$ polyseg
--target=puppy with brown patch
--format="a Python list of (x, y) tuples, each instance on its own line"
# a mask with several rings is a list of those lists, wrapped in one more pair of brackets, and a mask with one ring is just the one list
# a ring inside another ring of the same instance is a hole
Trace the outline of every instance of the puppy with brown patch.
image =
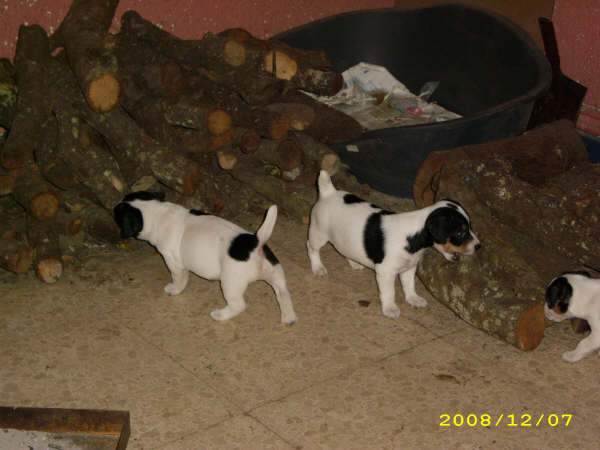
[(366, 202), (352, 194), (335, 189), (327, 172), (321, 171), (318, 179), (319, 199), (312, 209), (307, 246), (312, 272), (316, 275), (324, 276), (328, 273), (320, 258), (319, 250), (329, 242), (346, 258), (353, 269), (370, 268), (375, 270), (383, 314), (394, 319), (400, 316), (400, 311), (395, 301), (395, 277), (399, 274), (406, 301), (414, 307), (425, 307), (428, 303), (415, 292), (415, 275), (418, 264), (426, 248), (433, 247), (449, 261), (457, 261), (460, 255), (471, 255), (482, 246), (472, 231), (469, 216), (458, 203), (447, 200), (441, 201), (422, 209), (405, 213), (393, 213)]
[(572, 318), (582, 319), (588, 322), (591, 333), (578, 344), (574, 350), (563, 353), (562, 358), (569, 362), (576, 362), (595, 351), (600, 349), (600, 279), (592, 279), (589, 273), (584, 271), (575, 271), (564, 273), (553, 280), (546, 289), (545, 316), (550, 320), (558, 322)]

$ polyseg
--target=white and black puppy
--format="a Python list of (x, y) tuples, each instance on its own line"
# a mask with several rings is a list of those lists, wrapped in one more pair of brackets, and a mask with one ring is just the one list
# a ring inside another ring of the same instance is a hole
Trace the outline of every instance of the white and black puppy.
[(591, 332), (587, 337), (581, 340), (574, 350), (563, 353), (563, 359), (570, 362), (576, 362), (595, 351), (600, 349), (600, 279), (592, 279), (589, 273), (582, 271), (567, 272), (556, 278), (549, 284), (546, 290), (546, 299), (544, 307), (546, 317), (550, 320), (558, 322), (571, 318), (585, 319), (589, 325)]
[(395, 301), (395, 277), (399, 274), (406, 302), (415, 307), (425, 307), (428, 303), (415, 291), (415, 275), (418, 263), (425, 249), (433, 245), (448, 261), (458, 261), (459, 254), (472, 255), (481, 245), (471, 229), (469, 216), (459, 204), (451, 201), (443, 201), (419, 210), (403, 213), (395, 213), (381, 209), (347, 192), (335, 189), (327, 172), (321, 171), (318, 178), (319, 199), (312, 209), (307, 246), (312, 272), (316, 275), (326, 275), (327, 271), (320, 258), (319, 250), (329, 241), (346, 258), (353, 269), (370, 268), (375, 270), (383, 314), (394, 319), (400, 316), (400, 311)]
[(165, 201), (164, 194), (139, 191), (128, 195), (114, 209), (114, 216), (123, 238), (134, 237), (147, 241), (158, 249), (171, 273), (172, 281), (163, 288), (168, 295), (177, 295), (186, 287), (190, 271), (207, 280), (220, 280), (223, 294), (227, 303), (226, 307), (210, 312), (213, 319), (221, 321), (234, 317), (246, 309), (244, 293), (249, 283), (258, 280), (264, 280), (274, 289), (281, 312), (281, 322), (292, 325), (297, 319), (287, 286), (283, 268), (273, 253), (266, 244), (272, 233), (277, 218), (277, 208), (274, 204), (268, 209), (265, 220), (255, 234), (250, 234), (240, 227), (219, 217), (196, 210), (188, 210), (182, 206)]

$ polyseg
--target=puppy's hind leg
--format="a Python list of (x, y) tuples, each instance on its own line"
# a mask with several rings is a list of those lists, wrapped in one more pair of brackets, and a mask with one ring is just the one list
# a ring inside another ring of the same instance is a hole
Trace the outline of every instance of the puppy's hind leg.
[(216, 309), (211, 312), (211, 317), (218, 321), (224, 321), (233, 318), (245, 310), (246, 304), (243, 296), (248, 284), (248, 280), (243, 277), (240, 273), (232, 273), (235, 271), (230, 271), (230, 273), (221, 274), (221, 287), (227, 306), (221, 309)]
[(188, 282), (189, 276), (189, 272), (187, 269), (181, 268), (173, 261), (169, 259), (165, 258), (165, 262), (171, 273), (172, 282), (168, 284), (163, 288), (165, 292), (170, 295), (177, 295), (182, 292), (185, 288)]
[(281, 265), (278, 264), (272, 268), (269, 272), (265, 274), (264, 280), (273, 288), (281, 311), (281, 322), (285, 324), (290, 325), (297, 321), (297, 317), (293, 307), (291, 296), (287, 287), (284, 271)]
[(308, 255), (310, 260), (312, 273), (316, 275), (323, 276), (327, 275), (327, 270), (323, 264), (320, 257), (320, 250), (328, 241), (327, 236), (317, 230), (315, 226), (311, 225), (309, 229), (309, 238), (307, 242)]
[(395, 302), (395, 285), (396, 271), (386, 271), (376, 268), (376, 278), (378, 286), (383, 315), (392, 318), (398, 318), (400, 315), (400, 310)]

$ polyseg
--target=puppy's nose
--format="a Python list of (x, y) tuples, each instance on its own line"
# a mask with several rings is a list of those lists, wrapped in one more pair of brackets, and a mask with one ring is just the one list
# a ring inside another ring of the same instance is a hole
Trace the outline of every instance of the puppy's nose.
[(475, 252), (476, 251), (480, 250), (482, 245), (480, 244), (482, 243), (477, 243), (474, 248), (475, 248)]

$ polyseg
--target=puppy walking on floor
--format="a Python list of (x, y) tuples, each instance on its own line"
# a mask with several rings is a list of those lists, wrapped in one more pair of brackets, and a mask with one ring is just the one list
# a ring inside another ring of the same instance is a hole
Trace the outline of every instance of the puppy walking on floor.
[(264, 280), (274, 289), (281, 312), (281, 322), (291, 324), (297, 320), (282, 266), (266, 244), (274, 228), (277, 216), (277, 208), (275, 204), (269, 208), (263, 223), (255, 234), (250, 234), (238, 226), (221, 218), (165, 201), (164, 194), (140, 191), (128, 195), (114, 209), (115, 222), (120, 226), (122, 238), (134, 237), (147, 241), (159, 251), (171, 273), (172, 281), (163, 288), (168, 295), (180, 294), (187, 285), (190, 271), (203, 278), (210, 280), (220, 280), (223, 294), (227, 303), (226, 307), (212, 311), (211, 316), (216, 320), (223, 321), (234, 317), (246, 309), (244, 293), (249, 283), (258, 280)]
[(415, 307), (425, 307), (428, 303), (415, 291), (415, 276), (418, 263), (425, 249), (432, 246), (450, 261), (458, 261), (459, 254), (471, 255), (482, 246), (472, 232), (469, 217), (461, 206), (451, 201), (442, 201), (423, 209), (405, 213), (395, 213), (381, 209), (360, 199), (353, 194), (335, 189), (327, 172), (321, 171), (318, 178), (319, 198), (312, 210), (307, 247), (312, 270), (315, 275), (325, 276), (327, 272), (320, 258), (319, 250), (329, 241), (346, 258), (353, 269), (370, 268), (375, 270), (383, 314), (394, 319), (400, 316), (400, 311), (395, 301), (395, 277), (399, 274), (406, 302)]

